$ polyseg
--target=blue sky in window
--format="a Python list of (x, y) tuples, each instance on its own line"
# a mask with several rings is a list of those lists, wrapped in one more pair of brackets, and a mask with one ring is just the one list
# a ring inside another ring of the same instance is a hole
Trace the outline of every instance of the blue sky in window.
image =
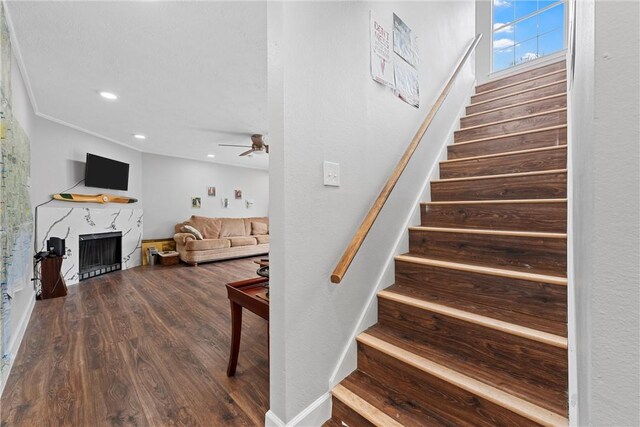
[[(497, 71), (533, 59), (556, 52), (564, 48), (564, 20), (565, 6), (562, 1), (554, 0), (545, 1), (541, 0), (493, 0), (493, 29), (503, 28), (493, 33), (494, 64), (493, 69)], [(555, 3), (554, 7), (514, 24), (505, 27), (503, 26)]]

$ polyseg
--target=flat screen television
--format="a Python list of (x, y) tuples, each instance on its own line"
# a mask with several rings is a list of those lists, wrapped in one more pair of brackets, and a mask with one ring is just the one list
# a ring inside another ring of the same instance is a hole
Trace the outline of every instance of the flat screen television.
[(84, 186), (118, 190), (128, 190), (129, 164), (88, 153), (86, 157), (85, 180)]

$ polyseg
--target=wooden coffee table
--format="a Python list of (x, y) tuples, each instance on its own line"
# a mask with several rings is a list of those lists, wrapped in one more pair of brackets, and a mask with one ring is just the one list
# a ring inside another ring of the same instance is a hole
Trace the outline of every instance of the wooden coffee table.
[(230, 356), (227, 371), (227, 376), (235, 376), (240, 345), (242, 324), (242, 311), (244, 307), (269, 322), (269, 302), (262, 297), (258, 296), (269, 289), (265, 287), (269, 279), (264, 277), (259, 277), (250, 279), (226, 284), (227, 294), (230, 301), (231, 313), (231, 326), (232, 330)]

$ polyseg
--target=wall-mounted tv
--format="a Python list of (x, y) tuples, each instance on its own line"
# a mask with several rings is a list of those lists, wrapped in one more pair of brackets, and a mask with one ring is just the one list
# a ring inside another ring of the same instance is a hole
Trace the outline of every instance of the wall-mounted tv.
[(88, 153), (87, 152), (86, 160), (85, 177), (85, 181), (84, 185), (88, 187), (93, 187), (118, 190), (128, 190), (129, 164)]

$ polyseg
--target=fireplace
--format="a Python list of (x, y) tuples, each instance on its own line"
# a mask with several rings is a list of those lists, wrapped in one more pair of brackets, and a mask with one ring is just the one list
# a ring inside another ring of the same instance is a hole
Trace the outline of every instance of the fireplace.
[(79, 236), (79, 279), (80, 281), (122, 269), (122, 232), (106, 232), (108, 233), (85, 234)]

